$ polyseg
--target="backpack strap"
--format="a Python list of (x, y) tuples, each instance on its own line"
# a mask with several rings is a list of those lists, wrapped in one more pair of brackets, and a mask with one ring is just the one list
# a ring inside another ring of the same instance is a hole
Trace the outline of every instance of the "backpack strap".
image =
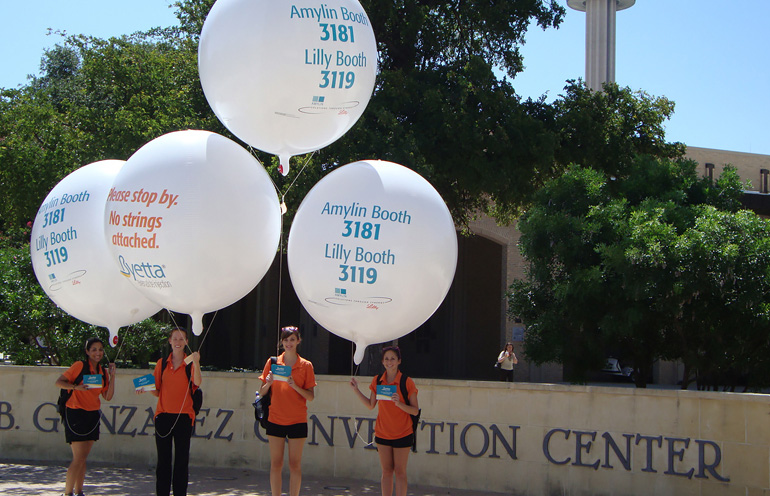
[[(75, 386), (83, 382), (83, 377), (88, 369), (89, 365), (88, 359), (81, 360), (82, 366), (81, 370), (74, 380), (72, 384)], [(61, 389), (62, 393), (66, 396), (65, 404), (72, 396), (75, 389), (69, 390)]]
[(87, 358), (86, 360), (82, 360), (82, 366), (81, 370), (74, 380), (73, 385), (77, 385), (81, 383), (86, 372), (87, 368), (89, 365)]
[(400, 390), (402, 395), (405, 400), (404, 402), (408, 405), (410, 405), (406, 383), (406, 382), (408, 378), (402, 371), (402, 374), (400, 382)]
[(164, 354), (161, 359), (161, 366), (159, 378), (159, 382), (157, 386), (158, 392), (160, 392), (160, 390), (162, 383), (162, 379), (164, 371), (166, 367), (166, 362), (167, 358)]
[[(74, 387), (82, 382), (84, 374), (85, 376), (86, 367), (88, 367), (88, 359), (80, 361), (82, 362), (82, 366), (81, 370), (72, 383)], [(75, 389), (69, 390), (62, 389), (62, 390), (66, 396), (65, 402), (70, 399)]]
[[(277, 356), (271, 356), (270, 359), (271, 366), (273, 364), (277, 364)], [(272, 392), (272, 388), (270, 388), (267, 392), (265, 396), (265, 398), (269, 399), (269, 396), (270, 398)], [(269, 402), (266, 404), (269, 405)]]
[(103, 387), (107, 387), (108, 381), (107, 370), (100, 364), (98, 364), (97, 368), (97, 372), (98, 374), (101, 369), (101, 374), (103, 378)]
[(185, 366), (185, 369), (188, 380), (188, 384), (190, 391), (191, 397), (193, 393), (192, 369), (193, 365), (191, 361), (190, 363)]

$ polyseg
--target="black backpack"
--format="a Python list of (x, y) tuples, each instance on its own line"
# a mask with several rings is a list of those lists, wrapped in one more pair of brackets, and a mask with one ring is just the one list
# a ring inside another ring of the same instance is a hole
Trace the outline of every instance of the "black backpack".
[[(255, 419), (263, 429), (267, 428), (269, 413), (269, 409), (271, 402), (271, 397), (272, 387), (266, 395), (258, 398), (253, 403)], [(277, 356), (271, 356), (271, 364), (277, 364)]]
[[(418, 415), (410, 415), (412, 421), (413, 433), (413, 440), (412, 451), (416, 453), (416, 440), (417, 428), (419, 424), (420, 420), (421, 413), (421, 409), (418, 409)], [(410, 404), (406, 384), (408, 377), (402, 372), (399, 386), (401, 394), (404, 399), (406, 404)], [(385, 377), (388, 372), (383, 372), (378, 382), (382, 384), (385, 382)]]
[[(63, 421), (65, 414), (67, 401), (69, 400), (73, 393), (72, 389), (67, 390), (62, 388), (57, 402), (57, 409)], [(82, 360), (83, 367), (74, 380), (73, 385), (77, 385), (81, 383), (86, 370), (90, 370), (88, 360)], [(104, 369), (101, 365), (98, 365), (98, 369), (100, 369), (103, 376), (103, 384), (107, 385), (107, 378)]]
[[(192, 404), (195, 415), (198, 415), (203, 403), (203, 396), (202, 389), (199, 387), (193, 391), (193, 383), (191, 379), (192, 375), (192, 362), (185, 366), (186, 375), (188, 379), (188, 383), (192, 399)], [(161, 371), (160, 375), (161, 383), (162, 385), (162, 376), (166, 366), (167, 357), (163, 356), (161, 363)], [(157, 388), (160, 392), (160, 383)]]

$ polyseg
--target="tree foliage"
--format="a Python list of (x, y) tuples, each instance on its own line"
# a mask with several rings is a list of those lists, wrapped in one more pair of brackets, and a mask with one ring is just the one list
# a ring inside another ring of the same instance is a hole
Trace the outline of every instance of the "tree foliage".
[[(379, 71), (373, 95), (360, 121), (338, 141), (315, 153), (296, 158), (288, 178), (277, 173), (277, 160), (257, 151), (289, 207), (284, 232), (304, 195), (320, 178), (341, 165), (363, 159), (391, 160), (416, 170), (437, 188), (461, 227), (483, 212), (505, 224), (522, 213), (522, 246), (530, 264), (530, 280), (514, 285), (510, 308), (530, 324), (529, 351), (537, 361), (561, 360), (577, 378), (603, 359), (604, 350), (612, 346), (632, 355), (640, 377), (656, 357), (680, 357), (693, 369), (714, 376), (735, 365), (741, 353), (763, 349), (747, 337), (718, 351), (699, 338), (696, 321), (703, 315), (714, 321), (707, 327), (717, 333), (727, 317), (706, 312), (707, 297), (735, 300), (727, 309), (742, 309), (741, 330), (759, 328), (765, 304), (741, 282), (751, 280), (747, 267), (764, 260), (754, 251), (731, 258), (736, 266), (724, 269), (741, 276), (731, 282), (704, 273), (686, 284), (680, 275), (699, 263), (684, 256), (706, 251), (705, 242), (736, 254), (753, 246), (745, 236), (762, 234), (763, 224), (736, 212), (741, 186), (730, 171), (712, 186), (696, 178), (692, 164), (681, 160), (683, 146), (666, 142), (663, 124), (673, 113), (673, 102), (613, 85), (593, 93), (580, 82), (570, 81), (553, 105), (543, 99), (523, 101), (516, 93), (516, 76), (524, 67), (519, 49), (530, 26), (558, 27), (566, 11), (554, 0), (518, 0), (514, 2), (407, 0), (363, 0), (378, 43)], [(126, 159), (145, 143), (165, 133), (183, 129), (205, 129), (233, 138), (209, 109), (196, 73), (199, 32), (215, 0), (176, 0), (179, 26), (105, 40), (86, 36), (71, 36), (44, 54), (40, 75), (21, 88), (0, 90), (0, 228), (4, 290), (0, 305), (3, 347), (22, 357), (22, 344), (29, 347), (26, 360), (66, 361), (65, 352), (94, 330), (61, 313), (39, 289), (29, 264), (27, 224), (48, 192), (64, 176), (83, 165), (103, 159)], [(137, 362), (159, 337), (159, 327), (144, 323), (126, 342)], [(735, 221), (733, 230), (723, 235), (709, 231), (722, 214)], [(719, 370), (706, 372), (706, 362), (720, 352)], [(34, 348), (41, 343), (62, 348), (48, 355)], [(750, 363), (765, 364), (761, 356), (753, 354)], [(727, 239), (734, 239), (735, 250), (727, 250)], [(750, 303), (756, 311), (752, 318), (746, 309)]]
[[(54, 185), (72, 171), (86, 164), (107, 158), (126, 159), (146, 142), (164, 133), (187, 128), (209, 129), (225, 132), (209, 109), (197, 79), (196, 46), (185, 36), (181, 36), (173, 30), (157, 30), (146, 33), (106, 40), (74, 35), (45, 53), (41, 66), (42, 73), (23, 88), (0, 92), (0, 180), (4, 193), (0, 201), (0, 226), (3, 287), (0, 302), (0, 332), (3, 352), (12, 354), (17, 364), (39, 363), (66, 364), (80, 358), (82, 345), (88, 336), (98, 335), (107, 342), (106, 331), (94, 328), (69, 316), (55, 306), (38, 285), (32, 270), (29, 254), (29, 225), (42, 201)], [(147, 364), (150, 353), (157, 351), (163, 341), (164, 325), (146, 320), (122, 332), (121, 359)]]
[(715, 184), (696, 176), (693, 162), (638, 155), (620, 176), (611, 176), (587, 167), (571, 166), (564, 175), (549, 182), (536, 196), (534, 203), (520, 221), (522, 251), (528, 263), (528, 280), (515, 282), (509, 290), (509, 311), (528, 322), (527, 355), (539, 362), (554, 361), (564, 363), (569, 379), (580, 382), (587, 380), (590, 371), (600, 369), (609, 352), (631, 361), (638, 387), (645, 385), (655, 359), (681, 360), (686, 367), (685, 388), (692, 373), (701, 387), (720, 384), (734, 387), (739, 378), (753, 387), (767, 386), (766, 362), (763, 358), (768, 352), (769, 259), (766, 254), (770, 236), (769, 223), (750, 212), (737, 210), (740, 180), (730, 167)]
[[(23, 230), (0, 238), (0, 351), (11, 356), (15, 364), (30, 365), (41, 363), (52, 365), (68, 365), (84, 357), (83, 346), (88, 337), (96, 336), (108, 343), (108, 331), (85, 323), (70, 316), (54, 304), (39, 285), (32, 269), (29, 247), (19, 242), (19, 238), (27, 238), (29, 234)], [(121, 342), (118, 350), (107, 351), (112, 361), (116, 358), (139, 365), (147, 366), (151, 356), (159, 351), (166, 338), (170, 326), (148, 319), (120, 331)]]
[[(293, 175), (285, 178), (276, 173), (275, 160), (259, 153), (289, 205), (289, 220), (304, 194), (325, 174), (343, 164), (366, 158), (388, 159), (416, 169), (437, 186), (461, 224), (479, 210), (496, 211), (502, 216), (516, 211), (538, 183), (551, 172), (554, 138), (537, 116), (529, 115), (529, 107), (520, 103), (511, 84), (495, 75), (501, 70), (510, 79), (523, 68), (518, 49), (532, 20), (544, 28), (559, 25), (565, 10), (554, 2), (530, 0), (495, 4), (479, 1), (446, 3), (430, 1), (364, 2), (378, 40), (380, 71), (375, 91), (364, 117), (345, 137), (318, 153), (297, 159), (306, 167), (295, 166)], [(26, 86), (0, 92), (0, 183), (5, 193), (0, 201), (0, 233), (18, 232), (29, 223), (48, 192), (66, 175), (85, 164), (106, 159), (126, 159), (143, 144), (165, 133), (187, 128), (211, 130), (232, 138), (207, 105), (197, 75), (197, 48), (200, 30), (214, 0), (180, 0), (174, 3), (180, 26), (107, 39), (79, 35), (67, 37), (42, 56), (41, 73)], [(76, 343), (89, 329), (58, 311), (37, 287), (30, 267), (3, 266), (3, 274), (19, 282), (19, 304), (7, 315), (6, 325), (19, 331), (19, 340), (27, 342), (39, 332), (68, 332)], [(23, 242), (4, 246), (10, 259), (29, 263)], [(22, 306), (41, 318), (40, 322), (23, 318)], [(50, 334), (44, 342), (53, 343), (62, 337)]]

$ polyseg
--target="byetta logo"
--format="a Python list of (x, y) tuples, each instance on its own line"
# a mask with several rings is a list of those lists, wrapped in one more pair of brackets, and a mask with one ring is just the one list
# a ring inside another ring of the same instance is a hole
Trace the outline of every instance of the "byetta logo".
[(122, 255), (119, 257), (120, 271), (122, 275), (128, 278), (133, 278), (135, 281), (141, 279), (165, 279), (166, 277), (163, 266), (155, 264), (151, 264), (146, 262), (142, 263), (128, 263)]

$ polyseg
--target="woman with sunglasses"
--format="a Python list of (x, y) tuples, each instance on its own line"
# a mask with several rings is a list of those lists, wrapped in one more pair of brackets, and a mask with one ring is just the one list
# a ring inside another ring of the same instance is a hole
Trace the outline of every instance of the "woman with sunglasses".
[[(419, 415), (419, 406), (417, 398), (418, 391), (413, 380), (407, 377), (406, 381), (407, 399), (402, 396), (400, 384), (402, 373), (399, 369), (401, 362), (401, 352), (397, 346), (389, 346), (382, 349), (382, 363), (386, 373), (374, 377), (370, 386), (370, 394), (367, 398), (359, 389), (357, 379), (351, 378), (350, 385), (359, 400), (370, 410), (379, 405), (375, 426), (375, 441), (382, 469), (381, 490), (383, 496), (392, 496), (394, 477), (396, 496), (407, 496), (407, 465), (409, 453), (414, 441), (414, 434), (411, 415)], [(387, 400), (377, 400), (377, 385), (396, 386), (394, 395)]]
[(297, 349), (301, 341), (299, 329), (293, 326), (281, 328), (280, 342), (284, 352), (276, 358), (276, 364), (282, 373), (274, 373), (271, 369), (272, 359), (268, 359), (260, 378), (263, 383), (259, 391), (260, 397), (271, 393), (271, 401), (266, 432), (268, 438), (271, 458), (270, 481), (272, 496), (281, 496), (282, 484), (282, 470), (284, 459), (284, 449), (287, 438), (290, 476), (289, 496), (298, 496), (301, 488), (301, 461), (303, 448), (308, 434), (307, 413), (307, 402), (313, 400), (316, 382), (312, 363), (299, 355)]

